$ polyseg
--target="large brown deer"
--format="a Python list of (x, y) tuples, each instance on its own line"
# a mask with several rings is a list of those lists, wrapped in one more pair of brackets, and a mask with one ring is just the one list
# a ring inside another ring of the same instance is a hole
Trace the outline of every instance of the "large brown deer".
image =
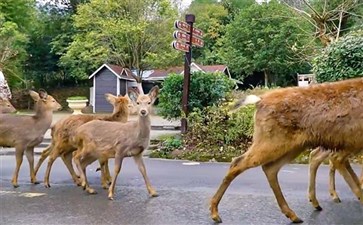
[(86, 166), (97, 160), (107, 160), (108, 158), (115, 157), (114, 173), (108, 193), (108, 197), (111, 201), (114, 196), (114, 190), (118, 174), (119, 174), (124, 157), (133, 157), (143, 177), (150, 196), (156, 197), (157, 193), (151, 185), (147, 175), (141, 152), (148, 148), (150, 140), (150, 131), (151, 127), (150, 112), (151, 108), (157, 97), (159, 90), (157, 86), (154, 86), (147, 95), (139, 94), (131, 89), (129, 96), (136, 104), (138, 116), (138, 120), (125, 123), (119, 123), (103, 121), (93, 121), (83, 125), (77, 129), (75, 136), (75, 140), (78, 144), (78, 149), (74, 158), (76, 164), (80, 174), (82, 185), (88, 193), (95, 193), (95, 190), (89, 187), (86, 176)]
[[(48, 164), (44, 179), (44, 185), (49, 188), (50, 184), (49, 180), (51, 168), (55, 160), (60, 156), (70, 173), (74, 181), (79, 184), (78, 177), (74, 170), (72, 163), (72, 153), (77, 149), (72, 140), (76, 130), (80, 126), (93, 120), (102, 120), (109, 121), (126, 122), (128, 119), (130, 105), (128, 96), (115, 96), (111, 94), (104, 94), (108, 102), (113, 105), (114, 109), (112, 114), (107, 116), (99, 115), (72, 115), (59, 121), (53, 126), (51, 131), (52, 141), (49, 147), (43, 151), (35, 169), (36, 174), (44, 160), (48, 157)], [(103, 162), (101, 169), (101, 180), (103, 188), (107, 188), (110, 178), (107, 162)]]
[(315, 148), (310, 154), (309, 161), (309, 186), (308, 191), (309, 199), (313, 206), (318, 210), (322, 210), (316, 197), (316, 176), (318, 168), (325, 159), (329, 159), (329, 164), (330, 168), (329, 175), (329, 190), (330, 194), (333, 199), (333, 201), (339, 203), (341, 201), (336, 191), (335, 186), (335, 177), (336, 165), (345, 164), (349, 172), (356, 183), (361, 186), (361, 189), (363, 189), (363, 166), (362, 171), (360, 179), (356, 175), (350, 165), (349, 160), (350, 152), (343, 150), (339, 152), (330, 152), (325, 150), (321, 148)]
[[(363, 149), (363, 116), (363, 78), (320, 84), (307, 87), (296, 87), (273, 90), (260, 97), (248, 97), (240, 102), (257, 104), (254, 120), (254, 127), (253, 142), (249, 149), (242, 155), (234, 159), (222, 183), (211, 200), (210, 208), (212, 219), (217, 222), (221, 222), (218, 210), (218, 204), (231, 182), (240, 174), (249, 168), (261, 166), (266, 176), (276, 198), (281, 211), (293, 222), (298, 223), (302, 221), (288, 205), (281, 190), (278, 180), (278, 173), (281, 167), (295, 158), (306, 149), (320, 146), (325, 149), (344, 150), (353, 154)], [(363, 203), (363, 194), (360, 188), (351, 175), (345, 164), (339, 163), (336, 167), (359, 200)]]
[(16, 110), (9, 100), (5, 98), (2, 98), (0, 95), (0, 114), (5, 113), (12, 113), (16, 112)]
[(16, 162), (16, 166), (12, 181), (13, 187), (18, 187), (18, 175), (20, 167), (22, 163), (24, 151), (29, 163), (31, 183), (38, 184), (34, 171), (34, 147), (42, 142), (45, 132), (50, 128), (52, 121), (52, 117), (53, 111), (61, 109), (61, 105), (51, 96), (44, 91), (42, 90), (38, 93), (34, 91), (30, 91), (30, 95), (33, 99), (35, 103), (35, 115), (31, 116), (27, 115), (0, 114), (0, 146), (4, 146), (15, 147)]

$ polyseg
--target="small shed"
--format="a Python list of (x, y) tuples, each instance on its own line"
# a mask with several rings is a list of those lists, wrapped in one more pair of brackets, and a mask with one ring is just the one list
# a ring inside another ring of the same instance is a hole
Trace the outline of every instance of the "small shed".
[(317, 83), (315, 78), (315, 74), (297, 74), (298, 80), (298, 86), (300, 87), (309, 86), (309, 85)]
[(105, 97), (105, 93), (110, 93), (114, 95), (126, 95), (128, 88), (136, 86), (136, 81), (131, 75), (132, 72), (128, 69), (116, 65), (108, 64), (104, 64), (88, 77), (93, 80), (93, 86), (90, 90), (90, 103), (93, 107), (93, 113), (113, 112), (113, 108), (111, 104), (106, 101)]

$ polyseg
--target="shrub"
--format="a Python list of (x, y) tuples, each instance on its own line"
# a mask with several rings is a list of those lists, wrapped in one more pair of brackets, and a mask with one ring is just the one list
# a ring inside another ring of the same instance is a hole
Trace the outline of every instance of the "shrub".
[[(189, 111), (191, 112), (197, 109), (201, 109), (205, 107), (217, 104), (224, 100), (234, 87), (235, 83), (224, 74), (222, 73), (212, 73), (196, 72), (191, 75), (189, 101)], [(182, 110), (181, 106), (183, 87), (183, 75), (177, 74), (170, 74), (163, 83), (163, 87), (159, 96), (159, 103), (158, 107), (160, 115), (168, 119), (178, 119), (182, 117)]]
[(316, 75), (316, 78), (318, 82), (336, 81), (341, 80), (363, 76), (363, 30), (361, 30), (342, 38), (336, 42), (327, 47), (319, 56), (314, 59), (313, 66), (313, 70)]
[(202, 161), (205, 161), (213, 159), (217, 161), (231, 161), (232, 158), (240, 155), (245, 152), (251, 143), (253, 132), (253, 118), (255, 107), (252, 105), (241, 108), (236, 113), (230, 113), (222, 107), (215, 106), (209, 107), (203, 110), (197, 110), (189, 115), (189, 132), (184, 136), (185, 150), (180, 154), (179, 158)]

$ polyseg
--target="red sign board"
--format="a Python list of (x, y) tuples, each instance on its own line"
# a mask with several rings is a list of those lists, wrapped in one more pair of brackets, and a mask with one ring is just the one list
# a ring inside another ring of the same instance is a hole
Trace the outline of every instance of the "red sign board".
[[(173, 36), (177, 39), (185, 42), (189, 42), (190, 40), (190, 35), (186, 33), (179, 31), (174, 31)], [(204, 41), (198, 38), (193, 36), (192, 39), (192, 44), (199, 47), (203, 47), (204, 45)]]
[[(176, 20), (174, 24), (175, 28), (179, 29), (188, 33), (190, 33), (190, 25), (187, 23), (182, 21)], [(203, 35), (203, 31), (199, 29), (193, 27), (193, 35), (200, 37), (204, 36)]]
[(181, 42), (175, 41), (172, 42), (172, 47), (177, 50), (179, 50), (185, 52), (189, 52), (189, 45)]

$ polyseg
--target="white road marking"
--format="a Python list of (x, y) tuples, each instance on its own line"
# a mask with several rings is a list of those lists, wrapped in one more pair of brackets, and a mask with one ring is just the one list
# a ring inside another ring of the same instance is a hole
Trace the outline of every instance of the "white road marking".
[(200, 163), (198, 162), (185, 162), (181, 164), (189, 166), (197, 165), (200, 165)]

